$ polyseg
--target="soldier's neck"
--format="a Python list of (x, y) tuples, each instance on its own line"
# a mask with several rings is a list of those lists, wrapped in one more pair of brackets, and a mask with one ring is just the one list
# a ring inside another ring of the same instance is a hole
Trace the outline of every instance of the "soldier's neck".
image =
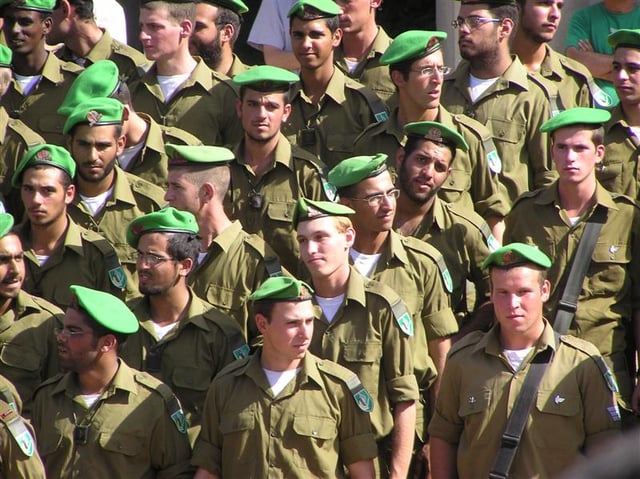
[(276, 148), (280, 139), (279, 134), (267, 141), (257, 141), (245, 134), (244, 151), (244, 156), (243, 160), (246, 165), (250, 166), (255, 176), (260, 177), (273, 165)]
[(187, 48), (184, 52), (182, 49), (169, 58), (160, 59), (155, 63), (157, 75), (166, 76), (172, 76), (190, 73), (197, 67), (197, 61), (192, 57)]
[(131, 110), (129, 112), (129, 118), (123, 123), (123, 128), (126, 140), (126, 147), (133, 147), (143, 142), (146, 138), (149, 128), (149, 124), (141, 117)]
[(215, 67), (212, 65), (208, 65), (211, 69), (228, 76), (234, 61), (233, 52), (227, 44), (222, 47), (222, 52), (219, 63)]
[(50, 256), (63, 243), (69, 220), (66, 215), (53, 223), (45, 225), (36, 225), (31, 222), (30, 237), (31, 249), (38, 255)]
[(344, 264), (328, 276), (316, 277), (312, 276), (313, 287), (316, 295), (326, 298), (333, 298), (346, 293), (348, 283), (351, 272), (347, 255), (344, 259)]
[(370, 231), (362, 231), (361, 228), (356, 230), (356, 234), (353, 248), (360, 253), (365, 254), (377, 254), (381, 252), (387, 241), (390, 235), (389, 231), (378, 232)]
[(184, 277), (178, 278), (178, 284), (162, 294), (152, 295), (148, 295), (149, 304), (152, 321), (160, 326), (166, 326), (179, 321), (185, 316), (191, 301), (191, 296), (186, 284)]
[(537, 42), (520, 29), (518, 29), (511, 48), (512, 52), (518, 56), (521, 62), (529, 72), (533, 72), (538, 71), (547, 54), (545, 46), (547, 44)]
[(378, 33), (378, 28), (375, 22), (371, 22), (364, 28), (358, 32), (350, 33), (344, 33), (341, 43), (341, 46), (344, 57), (352, 61), (362, 61), (369, 52)]
[(74, 34), (68, 35), (65, 41), (65, 46), (71, 50), (75, 56), (83, 58), (87, 56), (103, 36), (103, 32), (94, 22), (80, 22)]
[(402, 234), (406, 236), (411, 236), (418, 228), (433, 206), (435, 199), (435, 193), (426, 203), (419, 203), (412, 200), (402, 193), (397, 201), (396, 214), (394, 220), (394, 228)]
[(78, 193), (83, 196), (89, 197), (91, 198), (107, 192), (111, 188), (115, 181), (115, 171), (110, 171), (112, 172), (103, 179), (98, 182), (88, 182), (82, 179), (78, 175), (77, 181), (78, 189)]
[(327, 64), (312, 70), (301, 70), (300, 75), (305, 95), (316, 105), (325, 93), (325, 92), (335, 71), (335, 68), (332, 62), (331, 63), (327, 62)]
[(538, 343), (544, 331), (544, 322), (541, 315), (538, 323), (533, 326), (525, 333), (506, 333), (503, 327), (500, 330), (500, 338), (503, 348), (511, 350), (521, 350), (536, 346)]
[(488, 79), (501, 77), (509, 67), (513, 61), (508, 50), (499, 50), (490, 55), (483, 55), (482, 57), (474, 58), (469, 61), (470, 65), (470, 73), (477, 78), (482, 79)]
[(425, 109), (418, 105), (401, 93), (399, 96), (399, 107), (397, 111), (397, 119), (400, 127), (404, 127), (407, 123), (419, 121), (436, 121), (439, 114), (439, 104), (434, 108)]
[(101, 360), (92, 364), (91, 368), (84, 371), (76, 372), (80, 394), (86, 395), (91, 394), (101, 394), (109, 387), (119, 368), (118, 358), (115, 350), (110, 350), (102, 356)]
[(620, 103), (625, 119), (630, 126), (640, 126), (640, 103), (628, 104), (630, 103), (624, 103)]
[(197, 216), (199, 228), (199, 234), (202, 239), (201, 244), (201, 251), (206, 252), (211, 244), (215, 239), (218, 236), (232, 224), (232, 222), (228, 217), (224, 211), (224, 207), (218, 202), (211, 201), (207, 208), (200, 211)]
[(41, 74), (49, 54), (44, 48), (44, 42), (41, 48), (37, 48), (31, 53), (24, 55), (14, 55), (12, 59), (12, 66), (14, 73), (25, 76), (35, 76)]
[(570, 183), (569, 184), (560, 182), (558, 185), (558, 192), (561, 208), (566, 211), (568, 217), (580, 217), (596, 203), (596, 197), (597, 183), (595, 178), (589, 178), (583, 182), (578, 184)]
[(297, 369), (300, 365), (302, 359), (297, 359), (291, 360), (286, 357), (284, 357), (277, 351), (272, 351), (270, 347), (267, 345), (262, 348), (260, 355), (261, 368), (279, 372)]

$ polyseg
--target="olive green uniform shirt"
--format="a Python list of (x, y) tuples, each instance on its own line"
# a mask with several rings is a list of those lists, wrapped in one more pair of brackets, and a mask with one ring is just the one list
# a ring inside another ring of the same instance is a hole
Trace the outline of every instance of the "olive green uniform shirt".
[(611, 390), (596, 361), (602, 361), (592, 344), (570, 336), (561, 336), (558, 345), (551, 327), (545, 320), (545, 329), (534, 350), (526, 358), (518, 371), (513, 370), (500, 343), (498, 325), (487, 333), (473, 332), (454, 345), (449, 354), (442, 378), (434, 415), (429, 427), (429, 434), (457, 446), (457, 477), (488, 477), (500, 445), (503, 432), (534, 356), (548, 348), (554, 349), (555, 354), (542, 379), (509, 476), (515, 478), (552, 478), (579, 458), (586, 441), (607, 436), (620, 427), (619, 416)]
[(55, 376), (59, 371), (59, 366), (55, 328), (60, 327), (63, 313), (58, 307), (42, 298), (30, 295), (24, 291), (20, 291), (14, 300), (9, 310), (0, 316), (0, 373), (14, 384), (24, 404), (24, 414), (29, 416), (34, 392), (39, 384), (50, 377)]
[(65, 140), (62, 132), (66, 117), (56, 113), (66, 95), (68, 90), (82, 68), (72, 63), (60, 60), (53, 53), (49, 53), (46, 61), (41, 72), (42, 78), (33, 89), (29, 95), (25, 96), (20, 86), (14, 78), (0, 101), (12, 118), (19, 119), (45, 139), (47, 143), (55, 144), (61, 146), (65, 146)]
[(197, 295), (234, 319), (250, 343), (260, 334), (254, 320), (249, 311), (249, 295), (259, 287), (269, 276), (282, 274), (282, 270), (276, 254), (259, 236), (245, 232), (237, 219), (213, 240), (208, 248), (206, 257), (195, 268), (188, 278), (189, 285)]
[(17, 232), (23, 244), (25, 255), (26, 277), (22, 288), (31, 294), (45, 298), (64, 310), (71, 302), (72, 295), (68, 287), (75, 284), (111, 293), (123, 299), (124, 291), (118, 280), (124, 273), (113, 246), (103, 237), (76, 224), (67, 215), (68, 225), (62, 245), (53, 252), (42, 266), (31, 248), (30, 233), (30, 225), (28, 221), (18, 227)]
[(485, 91), (476, 101), (472, 102), (469, 94), (470, 72), (469, 63), (463, 60), (452, 74), (444, 81), (441, 102), (452, 114), (464, 114), (486, 125), (492, 133), (501, 162), (500, 180), (506, 187), (509, 198), (512, 202), (522, 193), (551, 184), (557, 175), (550, 159), (547, 134), (539, 131), (540, 126), (550, 117), (549, 102), (540, 86), (528, 78), (527, 71), (518, 59), (514, 57), (513, 62), (494, 84)]
[(230, 69), (227, 75), (230, 78), (232, 78), (239, 74), (244, 72), (250, 69), (249, 65), (244, 64), (236, 54), (233, 54), (233, 61)]
[(260, 362), (260, 351), (250, 357), (234, 363), (221, 372), (214, 380), (208, 392), (204, 410), (202, 431), (194, 449), (192, 463), (222, 477), (229, 478), (245, 477), (278, 479), (303, 478), (345, 478), (341, 464), (350, 464), (376, 457), (377, 451), (368, 414), (359, 409), (346, 383), (354, 374), (330, 361), (320, 359), (307, 352), (301, 362), (297, 376), (275, 397)]
[[(349, 78), (336, 67), (325, 92), (315, 106), (305, 93), (301, 82), (295, 83), (290, 94), (291, 102), (291, 114), (287, 122), (282, 125), (282, 131), (291, 143), (303, 148), (314, 155), (331, 169), (344, 159), (353, 156), (353, 148), (356, 137), (370, 124), (388, 119), (388, 115), (382, 101), (369, 89), (356, 81)], [(377, 99), (377, 103), (372, 100)]]
[[(578, 308), (569, 332), (594, 344), (607, 361), (617, 380), (622, 401), (630, 401), (632, 389), (630, 372), (625, 360), (626, 334), (628, 328), (632, 328), (632, 313), (640, 307), (640, 211), (633, 200), (625, 196), (612, 194), (599, 185), (596, 191), (596, 202), (607, 209), (607, 219), (600, 232), (578, 299)], [(547, 274), (551, 285), (550, 300), (544, 304), (545, 316), (552, 317), (565, 286), (571, 263), (586, 223), (593, 213), (595, 206), (583, 215), (573, 227), (565, 211), (561, 209), (557, 183), (549, 187), (523, 196), (515, 205), (505, 221), (504, 245), (516, 241), (536, 245), (554, 261)]]
[(200, 429), (202, 408), (204, 404), (206, 393), (212, 380), (221, 369), (235, 359), (248, 355), (249, 350), (240, 329), (232, 319), (216, 310), (213, 306), (200, 299), (191, 292), (191, 299), (186, 312), (174, 328), (162, 338), (158, 338), (153, 325), (148, 297), (137, 298), (127, 303), (140, 323), (140, 330), (128, 337), (120, 356), (130, 366), (138, 370), (146, 371), (169, 386), (179, 399), (189, 425), (189, 435), (192, 445)]
[(272, 166), (257, 178), (252, 169), (245, 163), (244, 140), (235, 149), (236, 159), (230, 163), (231, 173), (231, 184), (226, 200), (225, 209), (231, 218), (239, 219), (246, 231), (261, 236), (275, 251), (286, 269), (292, 272), (301, 272), (302, 268), (299, 261), (299, 249), (292, 223), (293, 214), (298, 198), (303, 197), (314, 200), (327, 200), (326, 184), (322, 175), (324, 165), (308, 153), (290, 144), (282, 134), (275, 149)]
[(125, 172), (116, 166), (113, 189), (102, 209), (94, 216), (84, 202), (77, 191), (72, 204), (68, 206), (68, 213), (75, 222), (84, 228), (98, 233), (106, 238), (113, 246), (124, 269), (126, 277), (126, 295), (128, 299), (139, 296), (136, 266), (136, 250), (126, 242), (126, 232), (128, 224), (135, 219), (148, 213), (159, 210), (164, 204), (164, 193), (161, 188), (134, 175)]
[(100, 39), (89, 52), (86, 57), (78, 57), (66, 46), (60, 49), (56, 54), (61, 59), (68, 62), (73, 62), (85, 68), (101, 60), (107, 59), (112, 61), (117, 65), (120, 75), (126, 83), (131, 84), (133, 80), (138, 80), (149, 70), (151, 63), (142, 52), (113, 38), (107, 30), (102, 29), (103, 34)]
[(197, 137), (206, 145), (230, 145), (242, 140), (242, 127), (235, 110), (236, 91), (227, 77), (209, 69), (201, 59), (197, 58), (197, 65), (188, 78), (166, 103), (158, 81), (155, 65), (137, 82), (131, 86), (132, 99), (135, 110), (149, 114), (156, 121), (162, 125), (178, 127)]
[(358, 64), (355, 70), (351, 73), (344, 58), (344, 54), (341, 47), (336, 48), (334, 55), (334, 61), (337, 67), (346, 75), (364, 85), (378, 95), (383, 101), (387, 101), (396, 91), (395, 85), (391, 79), (388, 65), (380, 65), (380, 58), (391, 44), (392, 40), (381, 26), (378, 26), (378, 31), (372, 43), (369, 51), (366, 55)]
[[(38, 449), (45, 465), (47, 477), (59, 479), (76, 478), (108, 479), (121, 478), (167, 479), (172, 478), (190, 478), (194, 475), (189, 463), (191, 452), (186, 432), (180, 432), (170, 416), (165, 400), (158, 388), (167, 387), (148, 374), (139, 372), (119, 360), (119, 368), (107, 390), (97, 400), (94, 414), (88, 409), (79, 389), (76, 374), (71, 372), (57, 376), (44, 383), (37, 391), (34, 404), (33, 424), (38, 436)], [(86, 444), (74, 444), (74, 428), (86, 421), (89, 425)]]
[(397, 303), (402, 310), (406, 312), (406, 308), (396, 293), (387, 286), (376, 281), (365, 278), (352, 266), (343, 303), (330, 324), (317, 307), (310, 352), (318, 356), (336, 362), (347, 368), (356, 374), (373, 399), (374, 403), (371, 419), (376, 439), (379, 442), (391, 434), (394, 424), (392, 410), (395, 403), (419, 400), (418, 386), (414, 372), (413, 354), (409, 335), (401, 330), (399, 319), (395, 317), (391, 307)]

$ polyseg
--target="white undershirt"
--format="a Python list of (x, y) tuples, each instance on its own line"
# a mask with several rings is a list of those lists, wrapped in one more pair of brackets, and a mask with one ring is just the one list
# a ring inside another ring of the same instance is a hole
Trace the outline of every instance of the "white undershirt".
[(199, 252), (197, 260), (198, 264), (200, 264), (204, 261), (207, 256), (208, 253), (206, 252)]
[(47, 255), (35, 255), (38, 261), (40, 266), (41, 266), (48, 260), (49, 256)]
[(103, 208), (107, 200), (113, 191), (113, 186), (105, 192), (93, 197), (89, 197), (84, 195), (80, 195), (82, 200), (89, 209), (94, 217), (102, 208)]
[(188, 79), (192, 72), (188, 72), (190, 73), (175, 75), (158, 75), (157, 77), (159, 85), (162, 91), (165, 104), (169, 101), (176, 92), (181, 85)]
[(295, 377), (299, 372), (302, 369), (300, 368), (290, 370), (280, 371), (274, 371), (263, 368), (272, 391), (274, 397), (277, 397)]
[(481, 79), (474, 76), (470, 74), (470, 96), (473, 103), (499, 79), (499, 77), (492, 78), (488, 79)]
[(92, 394), (80, 395), (80, 396), (86, 404), (87, 408), (91, 408), (100, 397), (102, 393), (98, 393), (96, 394)]
[(32, 91), (40, 80), (42, 75), (29, 76), (25, 76), (14, 73), (15, 79), (20, 85), (24, 96), (28, 96)]
[(518, 371), (521, 367), (522, 363), (527, 356), (533, 349), (533, 347), (523, 349), (515, 350), (504, 349), (504, 354), (514, 370), (514, 371)]
[(360, 62), (348, 60), (345, 58), (344, 60), (348, 70), (350, 74), (353, 74), (357, 68)]
[(125, 148), (121, 155), (118, 158), (118, 162), (120, 166), (123, 170), (128, 171), (130, 166), (132, 162), (138, 155), (145, 145), (144, 141), (139, 143), (140, 144)]
[(363, 276), (368, 277), (372, 273), (376, 266), (382, 254), (367, 254), (361, 253), (352, 248), (351, 248), (349, 252), (350, 256), (353, 261), (356, 268)]
[(151, 321), (154, 331), (158, 339), (162, 339), (177, 326), (178, 322), (173, 323), (163, 326), (159, 325), (153, 321)]
[(333, 320), (344, 300), (345, 295), (343, 294), (338, 296), (330, 298), (326, 298), (315, 295), (316, 300), (328, 322), (331, 323)]
[(572, 226), (575, 226), (578, 222), (580, 220), (580, 216), (576, 216), (578, 217), (569, 217), (569, 220)]

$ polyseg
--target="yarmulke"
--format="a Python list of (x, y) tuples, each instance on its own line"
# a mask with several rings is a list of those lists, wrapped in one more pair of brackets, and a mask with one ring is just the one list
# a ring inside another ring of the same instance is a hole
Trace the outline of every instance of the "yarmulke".
[(300, 197), (297, 202), (292, 221), (294, 228), (296, 228), (300, 222), (307, 221), (323, 217), (332, 216), (348, 216), (354, 214), (354, 210), (344, 205), (327, 201), (314, 201)]
[(263, 92), (286, 91), (290, 88), (291, 84), (296, 83), (299, 79), (298, 75), (288, 70), (268, 65), (261, 65), (249, 69), (235, 76), (232, 80), (235, 84), (248, 87), (254, 90)]
[(295, 278), (287, 276), (281, 276), (277, 277), (271, 277), (267, 279), (260, 285), (258, 289), (249, 296), (249, 300), (254, 301), (275, 301), (279, 302), (283, 301), (288, 302), (293, 301), (297, 302), (311, 300), (312, 298), (313, 289), (308, 284)]
[(67, 119), (63, 128), (63, 134), (66, 134), (79, 124), (85, 124), (91, 127), (97, 126), (118, 125), (122, 124), (124, 105), (118, 100), (111, 98), (95, 98), (79, 104), (75, 107)]
[(442, 46), (441, 41), (447, 39), (447, 33), (442, 31), (433, 31), (411, 30), (402, 33), (396, 37), (380, 58), (380, 64), (385, 65), (398, 63), (427, 56), (439, 50)]
[(339, 15), (343, 12), (338, 5), (332, 0), (299, 0), (291, 7), (287, 14), (288, 18), (294, 16), (306, 20), (312, 20), (320, 18), (325, 18)]
[(606, 122), (611, 118), (611, 114), (607, 110), (581, 107), (577, 107), (562, 111), (552, 118), (543, 123), (540, 128), (540, 132), (552, 132), (560, 128), (575, 125), (592, 125), (596, 128)]
[(75, 296), (80, 307), (95, 321), (110, 331), (123, 334), (134, 334), (139, 328), (139, 323), (136, 317), (123, 301), (109, 293), (92, 289), (77, 285), (71, 285), (70, 290)]
[(89, 66), (78, 75), (73, 82), (57, 112), (62, 115), (69, 116), (74, 108), (81, 103), (96, 98), (109, 98), (117, 91), (121, 81), (118, 67), (112, 60), (101, 60)]
[(194, 215), (190, 212), (178, 210), (172, 207), (167, 207), (158, 211), (146, 214), (137, 218), (130, 222), (127, 228), (126, 236), (128, 244), (134, 248), (138, 245), (139, 239), (143, 234), (151, 232), (176, 233), (197, 234), (199, 231), (198, 223)]
[(543, 268), (548, 269), (552, 263), (549, 257), (536, 247), (522, 243), (515, 242), (504, 246), (494, 251), (486, 258), (482, 264), (483, 269), (493, 266), (504, 267), (508, 268), (530, 264), (534, 264)]
[(388, 158), (386, 154), (381, 153), (371, 156), (358, 156), (345, 159), (340, 162), (328, 172), (328, 180), (330, 184), (337, 188), (341, 188), (353, 185), (367, 178), (376, 176), (387, 170), (386, 160)]
[(39, 165), (44, 165), (56, 167), (66, 172), (73, 179), (75, 175), (76, 167), (75, 162), (68, 151), (64, 148), (56, 145), (46, 144), (42, 144), (31, 148), (25, 152), (22, 159), (16, 168), (12, 177), (12, 187), (19, 187), (22, 174), (27, 169), (32, 166)]
[(240, 0), (201, 0), (197, 3), (208, 3), (228, 9), (234, 12), (239, 15), (243, 14), (249, 11), (249, 9), (245, 3)]
[(191, 163), (196, 164), (225, 164), (230, 162), (235, 159), (234, 153), (227, 148), (223, 147), (204, 145), (185, 145), (165, 144), (165, 150), (169, 158), (169, 166), (176, 166), (187, 165)]
[(0, 44), (0, 67), (11, 68), (12, 56), (12, 50), (6, 46), (2, 44)]
[(469, 147), (466, 141), (457, 131), (438, 122), (427, 121), (409, 123), (405, 125), (403, 130), (407, 136), (418, 137), (438, 143), (441, 143), (454, 148), (459, 148), (464, 151), (468, 151)]
[(6, 6), (12, 5), (16, 8), (26, 10), (32, 10), (45, 12), (49, 13), (53, 11), (57, 0), (25, 0), (19, 3), (14, 0), (0, 0), (0, 10)]
[(14, 219), (12, 215), (8, 213), (2, 212), (0, 215), (0, 238), (4, 237), (10, 231), (14, 224)]

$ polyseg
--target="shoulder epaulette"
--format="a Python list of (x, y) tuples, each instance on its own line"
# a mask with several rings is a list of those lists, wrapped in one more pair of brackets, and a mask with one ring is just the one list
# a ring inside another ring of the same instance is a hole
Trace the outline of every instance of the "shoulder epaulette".
[(242, 372), (247, 367), (250, 360), (251, 356), (245, 357), (232, 362), (224, 366), (218, 373), (216, 377), (220, 377), (224, 375), (235, 375)]
[(365, 86), (351, 79), (347, 79), (345, 85), (350, 88), (354, 89), (362, 95), (368, 104), (376, 123), (380, 123), (388, 120), (389, 116), (386, 105), (384, 103), (377, 94)]
[(244, 336), (237, 323), (232, 319), (215, 309), (204, 314), (205, 318), (206, 316), (218, 326), (225, 336), (233, 355), (236, 360), (249, 356), (250, 352), (250, 348), (246, 341)]
[(396, 322), (402, 332), (409, 337), (413, 336), (414, 332), (414, 327), (413, 320), (406, 305), (394, 290), (380, 282), (372, 280), (365, 280), (365, 287), (367, 291), (381, 297), (389, 306)]
[(75, 74), (73, 75), (77, 75), (85, 69), (73, 62), (70, 62), (61, 60), (60, 62), (61, 66), (60, 65), (61, 70), (63, 70)]
[(136, 193), (154, 202), (157, 209), (165, 205), (164, 196), (164, 191), (158, 186), (136, 175), (125, 171), (125, 176), (132, 190)]
[(579, 338), (569, 335), (560, 335), (560, 341), (582, 352), (590, 357), (595, 362), (603, 377), (609, 389), (612, 393), (618, 393), (619, 391), (615, 378), (613, 374), (595, 346), (592, 344)]
[(373, 410), (373, 400), (369, 393), (363, 385), (357, 375), (348, 369), (330, 361), (324, 360), (319, 360), (316, 362), (318, 369), (327, 374), (338, 379), (346, 385), (360, 410), (368, 413)]
[(37, 386), (34, 392), (34, 396), (35, 396), (35, 392), (49, 385), (52, 385), (59, 382), (63, 377), (65, 373), (59, 373), (47, 379), (46, 379)]
[(318, 157), (306, 150), (302, 148), (297, 145), (291, 144), (291, 156), (295, 159), (302, 160), (311, 164), (316, 169), (321, 172), (325, 165)]
[(180, 128), (175, 127), (171, 126), (159, 125), (163, 135), (165, 143), (183, 144), (193, 146), (198, 146), (202, 145), (202, 141), (190, 133)]
[(544, 188), (540, 188), (533, 191), (527, 191), (520, 194), (514, 201), (512, 205), (512, 210), (516, 204), (525, 199), (529, 198), (533, 198), (538, 196), (546, 189)]
[(188, 429), (188, 424), (181, 405), (179, 401), (173, 392), (168, 386), (147, 373), (143, 372), (138, 372), (133, 375), (136, 382), (160, 394), (164, 401), (166, 409), (179, 432), (186, 434)]
[(226, 84), (234, 93), (236, 97), (239, 96), (239, 86), (234, 83), (231, 79), (225, 76), (224, 77), (220, 74), (217, 72), (212, 70), (213, 72), (214, 78), (222, 83)]
[(493, 134), (490, 129), (473, 119), (463, 114), (456, 114), (452, 116), (459, 124), (463, 125), (477, 137), (481, 142), (485, 151), (486, 161), (491, 171), (495, 174), (499, 174), (502, 170), (502, 161), (495, 144)]
[(472, 331), (459, 340), (454, 343), (451, 347), (449, 351), (448, 356), (449, 357), (466, 348), (474, 345), (482, 338), (485, 333), (481, 331)]
[(279, 259), (275, 253), (269, 253), (266, 248), (266, 244), (262, 238), (252, 234), (247, 234), (244, 239), (244, 242), (250, 246), (263, 260), (265, 269), (269, 277), (277, 277), (283, 275), (282, 267)]
[(451, 293), (453, 290), (453, 282), (444, 258), (441, 252), (432, 245), (426, 242), (411, 236), (403, 236), (401, 240), (405, 247), (418, 251), (430, 257), (436, 265), (440, 273), (442, 280), (447, 292)]
[(20, 120), (14, 119), (9, 119), (7, 127), (12, 130), (22, 139), (28, 149), (29, 148), (41, 144), (45, 142), (41, 135), (40, 135)]
[(622, 194), (621, 193), (609, 192), (611, 197), (613, 201), (619, 202), (623, 202), (634, 205), (638, 207), (640, 207), (640, 203), (632, 198), (626, 195)]
[(63, 315), (63, 311), (52, 303), (51, 303), (43, 298), (34, 295), (30, 295), (31, 300), (39, 307), (53, 316)]
[(96, 232), (89, 230), (85, 230), (80, 234), (84, 239), (95, 246), (102, 254), (104, 258), (105, 264), (111, 284), (120, 291), (124, 289), (127, 283), (126, 276), (116, 252), (112, 244), (107, 240)]
[(490, 228), (486, 221), (478, 214), (470, 215), (465, 213), (467, 213), (464, 208), (460, 207), (457, 203), (446, 203), (447, 210), (453, 215), (463, 219), (478, 229), (481, 233), (487, 243), (495, 241)]
[(0, 400), (0, 420), (5, 426), (24, 454), (29, 457), (33, 456), (36, 450), (34, 437), (26, 426), (24, 421), (14, 407), (4, 401)]

